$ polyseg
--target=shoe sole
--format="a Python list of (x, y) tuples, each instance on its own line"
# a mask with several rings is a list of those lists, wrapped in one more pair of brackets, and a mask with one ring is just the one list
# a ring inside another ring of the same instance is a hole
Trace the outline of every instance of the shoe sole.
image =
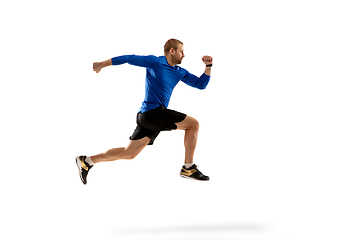
[(210, 181), (208, 180), (201, 180), (190, 177), (180, 174), (179, 175), (184, 178), (193, 180), (198, 181), (204, 182), (205, 181)]
[(79, 172), (79, 177), (80, 175), (81, 180), (85, 186), (85, 184), (86, 184), (83, 178), (82, 177), (82, 173), (81, 168), (82, 170), (81, 166), (81, 162), (77, 156), (75, 159), (76, 160), (76, 164), (78, 168)]

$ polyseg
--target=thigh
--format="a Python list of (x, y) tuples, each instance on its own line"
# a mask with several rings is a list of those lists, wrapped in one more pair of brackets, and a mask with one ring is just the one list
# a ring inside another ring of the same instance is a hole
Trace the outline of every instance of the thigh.
[(186, 118), (186, 114), (178, 112), (174, 110), (168, 109), (163, 106), (159, 106), (158, 108), (148, 111), (139, 115), (138, 118), (140, 124), (148, 129), (160, 131), (172, 130), (177, 128), (176, 123), (183, 121)]
[(143, 140), (145, 137), (145, 139), (149, 139), (148, 145), (153, 145), (154, 141), (158, 135), (159, 135), (160, 131), (148, 129), (143, 126), (140, 124), (139, 123), (131, 136), (130, 135), (130, 140), (133, 141)]
[(148, 143), (148, 145), (153, 145), (154, 141), (159, 134), (161, 132), (158, 130), (149, 129), (142, 125), (140, 121), (140, 119), (141, 113), (138, 113), (137, 116), (137, 126), (133, 133), (130, 137), (130, 140), (141, 140), (146, 137), (151, 140)]

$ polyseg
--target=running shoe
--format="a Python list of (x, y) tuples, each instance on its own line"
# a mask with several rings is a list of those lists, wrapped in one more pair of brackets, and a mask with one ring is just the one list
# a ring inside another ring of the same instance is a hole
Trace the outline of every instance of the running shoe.
[(79, 174), (82, 181), (84, 185), (87, 184), (87, 177), (89, 170), (94, 166), (90, 166), (86, 161), (85, 162), (86, 156), (79, 156), (77, 157), (76, 158), (76, 163), (79, 170)]
[(187, 178), (195, 180), (204, 181), (208, 181), (210, 179), (209, 177), (204, 175), (197, 169), (197, 165), (193, 164), (190, 168), (186, 168), (184, 165), (182, 168), (180, 174), (181, 177)]

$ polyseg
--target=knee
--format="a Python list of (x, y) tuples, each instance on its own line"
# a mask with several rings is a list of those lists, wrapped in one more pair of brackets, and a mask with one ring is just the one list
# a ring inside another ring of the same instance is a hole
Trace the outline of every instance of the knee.
[(189, 131), (188, 130), (194, 131), (198, 131), (199, 129), (199, 123), (195, 118), (188, 116), (186, 116), (185, 120), (184, 120), (181, 122), (176, 124), (178, 129)]
[(199, 131), (200, 124), (199, 123), (195, 118), (193, 118), (191, 124), (191, 126), (190, 126), (193, 130), (198, 131)]
[(126, 156), (122, 159), (125, 160), (132, 160), (136, 157), (134, 156)]
[(135, 159), (135, 157), (139, 154), (130, 153), (126, 153), (123, 158), (125, 160), (131, 160)]

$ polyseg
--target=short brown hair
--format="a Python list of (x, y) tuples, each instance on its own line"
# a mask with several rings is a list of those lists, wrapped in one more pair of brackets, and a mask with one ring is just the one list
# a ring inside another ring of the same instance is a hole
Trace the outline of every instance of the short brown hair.
[(183, 45), (184, 44), (180, 41), (176, 39), (170, 39), (165, 43), (164, 47), (164, 51), (165, 55), (169, 52), (172, 47), (175, 50), (177, 50), (178, 45), (181, 44)]

